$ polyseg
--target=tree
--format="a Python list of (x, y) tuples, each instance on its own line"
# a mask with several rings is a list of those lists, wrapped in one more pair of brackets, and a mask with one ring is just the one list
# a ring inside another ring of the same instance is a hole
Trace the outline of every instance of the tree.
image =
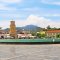
[(36, 36), (36, 32), (31, 32), (32, 36)]
[(0, 31), (2, 28), (3, 27), (0, 27)]
[(48, 24), (47, 29), (51, 29), (50, 24), (49, 26)]
[(37, 37), (41, 38), (41, 34), (39, 33), (37, 33)]
[(60, 38), (60, 34), (57, 34), (56, 37), (59, 38)]
[(46, 35), (45, 34), (37, 33), (37, 37), (42, 38), (44, 38)]

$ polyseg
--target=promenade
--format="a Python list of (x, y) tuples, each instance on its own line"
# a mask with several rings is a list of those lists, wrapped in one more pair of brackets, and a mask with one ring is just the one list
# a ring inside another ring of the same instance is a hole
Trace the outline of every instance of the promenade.
[(34, 45), (21, 45), (23, 44), (17, 45), (12, 45), (6, 44), (8, 45), (4, 44), (0, 44), (0, 60), (60, 60), (60, 44), (48, 44)]

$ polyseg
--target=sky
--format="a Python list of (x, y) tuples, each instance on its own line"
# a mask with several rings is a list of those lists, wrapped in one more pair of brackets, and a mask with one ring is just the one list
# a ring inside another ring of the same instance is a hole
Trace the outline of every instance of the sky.
[(32, 24), (33, 25), (37, 25), (37, 26), (45, 28), (49, 25), (52, 27), (55, 27), (60, 28), (60, 0), (0, 0), (0, 27), (4, 28), (8, 28), (10, 25), (10, 21), (13, 20), (15, 21), (17, 27), (19, 27)]

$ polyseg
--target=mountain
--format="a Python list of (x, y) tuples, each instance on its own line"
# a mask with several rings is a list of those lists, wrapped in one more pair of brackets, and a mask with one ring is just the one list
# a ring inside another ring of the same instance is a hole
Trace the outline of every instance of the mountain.
[(22, 27), (26, 30), (33, 30), (37, 29), (37, 26), (33, 25), (29, 25)]
[(32, 31), (37, 31), (37, 30), (42, 28), (34, 25), (27, 25), (23, 27), (17, 27), (17, 30), (20, 30), (18, 29), (22, 30), (25, 29), (23, 30)]
[[(37, 31), (41, 29), (42, 28), (34, 25), (25, 25), (27, 26), (20, 27), (16, 27), (16, 30), (23, 30), (23, 29), (27, 31)], [(10, 29), (8, 28), (4, 29), (7, 31)]]

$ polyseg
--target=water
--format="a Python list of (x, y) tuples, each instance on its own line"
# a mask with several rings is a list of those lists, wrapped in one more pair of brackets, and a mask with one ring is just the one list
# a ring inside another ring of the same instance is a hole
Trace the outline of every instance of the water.
[(0, 60), (60, 60), (60, 44), (53, 44), (39, 45), (8, 45), (2, 44), (4, 45), (0, 44)]

